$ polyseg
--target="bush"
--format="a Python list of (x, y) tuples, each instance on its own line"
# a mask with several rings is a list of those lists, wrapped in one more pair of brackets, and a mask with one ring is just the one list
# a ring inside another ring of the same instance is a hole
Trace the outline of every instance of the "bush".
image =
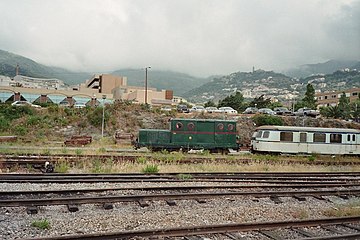
[(45, 220), (33, 221), (31, 224), (32, 227), (35, 227), (41, 229), (49, 229), (50, 227), (50, 223), (47, 219), (43, 219)]
[(17, 135), (24, 136), (28, 131), (28, 129), (23, 126), (15, 126), (14, 131), (15, 134)]
[(142, 172), (145, 173), (158, 173), (159, 171), (158, 166), (156, 165), (147, 165), (147, 166), (143, 168)]
[(8, 130), (8, 129), (10, 126), (10, 121), (4, 117), (2, 116), (0, 116), (0, 131), (4, 131)]
[(268, 125), (276, 125), (281, 126), (283, 125), (283, 121), (280, 117), (268, 115), (264, 115), (260, 114), (262, 115), (256, 115), (252, 118), (254, 122), (255, 122), (257, 126)]

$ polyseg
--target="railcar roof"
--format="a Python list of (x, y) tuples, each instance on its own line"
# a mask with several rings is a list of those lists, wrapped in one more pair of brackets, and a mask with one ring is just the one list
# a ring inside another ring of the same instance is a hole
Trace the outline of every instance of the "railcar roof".
[(236, 120), (232, 120), (218, 119), (193, 119), (177, 118), (173, 118), (169, 120), (174, 121), (186, 121), (203, 122), (231, 122), (235, 123), (237, 122)]
[(355, 133), (360, 134), (360, 130), (356, 129), (338, 128), (330, 128), (310, 127), (305, 127), (287, 126), (261, 126), (256, 129), (258, 130), (269, 130), (288, 131), (300, 131), (319, 132), (339, 132), (343, 133), (344, 132), (351, 133)]

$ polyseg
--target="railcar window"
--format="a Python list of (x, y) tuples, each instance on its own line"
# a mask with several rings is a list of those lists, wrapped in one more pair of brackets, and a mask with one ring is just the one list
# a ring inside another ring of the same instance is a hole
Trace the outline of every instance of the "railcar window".
[(353, 134), (352, 136), (352, 140), (355, 141), (356, 138), (354, 137), (357, 135)]
[(305, 133), (300, 133), (300, 142), (305, 143), (303, 142), (307, 142), (307, 134)]
[(347, 136), (347, 140), (348, 142), (351, 141), (351, 135), (349, 133)]
[(258, 131), (256, 135), (257, 138), (261, 138), (263, 131)]
[(324, 133), (314, 133), (313, 138), (313, 142), (326, 142), (326, 134)]
[(184, 125), (180, 122), (178, 122), (177, 124), (176, 122), (176, 127), (177, 129), (181, 129), (183, 126)]
[(194, 123), (191, 122), (187, 124), (188, 131), (189, 130), (194, 130), (195, 126)]
[(264, 131), (263, 136), (261, 137), (265, 138), (269, 138), (269, 136), (270, 132), (268, 131)]
[(342, 134), (330, 134), (330, 143), (341, 143), (342, 141)]
[(293, 133), (291, 132), (280, 132), (280, 141), (284, 141), (291, 142), (293, 141)]

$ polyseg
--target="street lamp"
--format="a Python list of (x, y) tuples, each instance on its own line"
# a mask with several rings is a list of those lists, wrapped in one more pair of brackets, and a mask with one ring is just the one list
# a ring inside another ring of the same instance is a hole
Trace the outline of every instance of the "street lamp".
[(104, 129), (104, 118), (105, 110), (105, 106), (104, 102), (106, 98), (106, 95), (102, 95), (103, 102), (103, 106), (102, 121), (102, 130), (101, 135), (103, 139)]
[(148, 70), (149, 69), (152, 67), (148, 66), (150, 67), (145, 67), (145, 103), (147, 106), (147, 80), (148, 72), (147, 74)]

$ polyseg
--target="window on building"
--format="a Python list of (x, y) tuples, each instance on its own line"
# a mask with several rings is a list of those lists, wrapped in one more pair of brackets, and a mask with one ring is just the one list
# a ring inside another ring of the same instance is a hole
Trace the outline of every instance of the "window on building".
[(342, 141), (342, 134), (330, 134), (330, 143), (341, 143)]
[(325, 142), (326, 140), (326, 134), (324, 133), (314, 133), (313, 138), (313, 142)]
[(328, 96), (324, 96), (324, 99), (328, 99)]
[(357, 96), (358, 94), (358, 92), (354, 92), (353, 91), (352, 96)]
[(293, 133), (291, 132), (280, 132), (280, 141), (284, 141), (291, 142), (293, 141)]
[(323, 98), (320, 96), (319, 95), (318, 100), (321, 100)]
[(332, 98), (336, 98), (336, 95), (332, 95)]

